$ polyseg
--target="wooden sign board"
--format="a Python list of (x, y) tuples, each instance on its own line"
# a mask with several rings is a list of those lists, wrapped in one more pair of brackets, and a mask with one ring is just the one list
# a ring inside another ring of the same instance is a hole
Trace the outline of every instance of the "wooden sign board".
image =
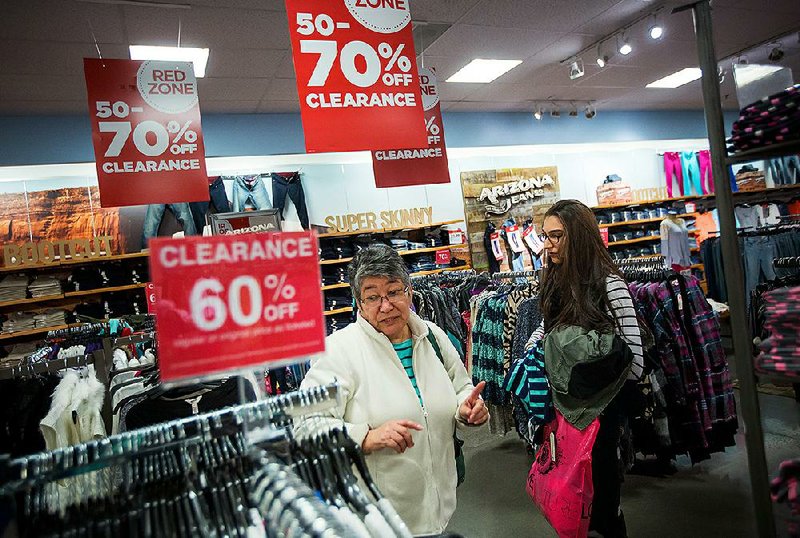
[(112, 255), (111, 236), (100, 236), (89, 239), (72, 239), (57, 241), (50, 241), (44, 240), (33, 242), (27, 242), (20, 245), (8, 244), (3, 246), (4, 267), (18, 267), (23, 268), (33, 266), (56, 264), (68, 259), (75, 260), (98, 258)]
[(388, 229), (425, 226), (433, 223), (432, 217), (433, 213), (433, 207), (416, 208), (381, 211), (377, 213), (369, 212), (327, 216), (324, 220), (325, 224), (330, 228), (330, 232), (340, 233), (355, 232), (373, 232)]

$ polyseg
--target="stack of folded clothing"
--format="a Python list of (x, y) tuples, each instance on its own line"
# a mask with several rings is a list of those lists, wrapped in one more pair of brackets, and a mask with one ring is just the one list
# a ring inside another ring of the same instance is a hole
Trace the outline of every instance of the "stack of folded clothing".
[(131, 284), (131, 269), (120, 263), (110, 263), (104, 264), (100, 272), (108, 287), (125, 286)]
[(353, 315), (346, 313), (326, 317), (326, 334), (329, 335), (335, 332), (344, 328), (353, 323)]
[(439, 233), (432, 233), (427, 235), (425, 239), (426, 246), (429, 247), (443, 246), (446, 243), (443, 235), (447, 235), (445, 234), (448, 233), (443, 231)]
[(49, 275), (37, 275), (29, 285), (28, 289), (32, 298), (38, 298), (62, 294), (62, 290), (60, 282), (55, 276)]
[(409, 242), (407, 239), (399, 238), (393, 238), (389, 240), (391, 247), (395, 250), (400, 251), (409, 250)]
[(348, 283), (347, 268), (345, 265), (334, 265), (332, 266), (323, 266), (321, 276), (323, 285), (330, 285), (344, 283)]
[(65, 287), (65, 291), (85, 291), (107, 287), (109, 286), (108, 277), (99, 268), (83, 266), (74, 269), (72, 273), (67, 279)]
[(105, 312), (104, 318), (113, 318), (128, 315), (143, 315), (148, 313), (146, 300), (143, 293), (134, 293), (123, 291), (121, 292), (104, 294), (104, 298), (103, 305)]
[(423, 271), (429, 271), (437, 269), (435, 261), (435, 256), (432, 254), (423, 254), (419, 255), (415, 255), (407, 261), (408, 267), (410, 273), (415, 273)]
[(149, 282), (149, 272), (147, 264), (138, 264), (133, 266), (130, 270), (130, 284), (141, 284)]
[(734, 123), (731, 137), (728, 141), (729, 145), (729, 151), (743, 151), (788, 141), (800, 139), (800, 83), (780, 92), (760, 100), (742, 109), (738, 120)]
[(762, 296), (765, 305), (764, 314), (764, 328), (771, 335), (759, 344), (761, 351), (756, 361), (756, 368), (764, 373), (780, 373), (800, 379), (800, 286), (789, 288), (781, 288), (766, 292)]
[(333, 310), (346, 307), (352, 307), (353, 301), (351, 294), (347, 289), (343, 291), (335, 292), (327, 292), (325, 295), (325, 310)]
[(6, 315), (2, 323), (2, 332), (6, 334), (10, 334), (22, 331), (32, 330), (36, 327), (35, 325), (34, 314), (29, 312), (18, 312)]
[(427, 248), (427, 247), (426, 243), (420, 242), (416, 242), (408, 241), (408, 250), (414, 250)]
[(333, 240), (324, 240), (320, 246), (320, 260), (331, 260), (349, 258), (354, 256), (354, 250), (351, 244), (347, 241), (340, 239)]
[(43, 328), (63, 325), (65, 322), (65, 315), (63, 310), (53, 309), (47, 309), (49, 310), (40, 311), (34, 314), (33, 316), (35, 328)]
[(6, 276), (0, 280), (0, 301), (13, 301), (27, 298), (27, 289), (29, 278), (25, 275), (21, 275), (15, 274)]
[(93, 302), (85, 302), (77, 305), (73, 310), (72, 315), (69, 320), (69, 322), (75, 322), (88, 319), (104, 319), (106, 315), (105, 307), (99, 302), (95, 301)]

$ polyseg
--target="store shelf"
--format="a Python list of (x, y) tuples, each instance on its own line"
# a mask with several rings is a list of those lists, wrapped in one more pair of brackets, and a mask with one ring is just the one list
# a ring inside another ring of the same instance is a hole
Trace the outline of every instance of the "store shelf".
[(347, 288), (351, 285), (348, 283), (336, 283), (338, 284), (327, 285), (323, 285), (321, 289), (324, 291), (334, 289), (343, 288)]
[(321, 265), (329, 265), (338, 264), (349, 263), (354, 258), (351, 257), (347, 258), (336, 259), (326, 260), (322, 260), (318, 263)]
[(82, 291), (66, 292), (63, 296), (67, 298), (84, 296), (97, 295), (105, 293), (124, 291), (146, 288), (146, 284), (132, 284), (130, 285), (118, 286), (114, 287), (100, 288)]
[[(712, 200), (716, 198), (716, 194), (709, 194), (707, 195), (695, 195), (645, 201), (634, 201), (629, 203), (593, 206), (591, 209), (595, 211), (623, 208), (627, 208), (635, 206), (641, 206), (670, 203), (680, 201)], [(739, 191), (733, 193), (734, 204), (737, 200), (746, 199), (750, 197), (771, 196), (793, 191), (800, 189), (800, 184), (796, 185), (787, 185), (751, 191)]]
[(353, 311), (353, 307), (351, 306), (349, 307), (345, 307), (333, 310), (325, 311), (323, 312), (324, 316), (327, 316), (339, 314), (351, 312)]
[(458, 244), (456, 245), (443, 245), (435, 247), (398, 251), (398, 254), (402, 256), (434, 252), (442, 250), (449, 250), (455, 248), (468, 246), (464, 244)]
[(2, 308), (20, 305), (26, 305), (63, 299), (65, 295), (61, 294), (52, 295), (41, 297), (16, 300), (0, 302), (0, 309)]
[(458, 219), (417, 226), (390, 228), (385, 228), (374, 230), (366, 230), (346, 232), (329, 232), (317, 234), (319, 238), (328, 238), (343, 237), (366, 234), (381, 234), (405, 230), (413, 230), (433, 228), (447, 225), (461, 223), (465, 221), (462, 219)]
[(726, 159), (726, 164), (730, 165), (735, 164), (754, 161), (795, 154), (800, 154), (800, 139), (788, 142), (780, 143), (728, 155)]
[(777, 372), (773, 373), (765, 373), (759, 370), (755, 370), (755, 374), (760, 382), (781, 383), (800, 384), (800, 376), (790, 376), (786, 374), (782, 374)]
[(24, 331), (20, 331), (8, 334), (4, 333), (0, 335), (0, 341), (5, 340), (21, 337), (34, 335), (45, 334), (50, 331), (55, 330), (65, 329), (70, 327), (74, 325), (62, 324), (62, 325), (33, 329)]
[[(602, 224), (597, 225), (602, 229), (607, 228), (623, 226), (631, 226), (652, 223), (658, 222), (662, 222), (666, 217), (659, 217), (657, 218), (638, 220), (625, 221), (616, 223)], [(691, 218), (695, 217), (699, 214), (695, 212), (696, 213), (691, 213), (681, 214), (677, 217), (686, 218)]]
[(609, 242), (607, 246), (618, 246), (638, 243), (656, 240), (660, 240), (662, 236), (648, 236), (640, 238), (613, 242)]
[(467, 264), (466, 266), (454, 267), (424, 271), (409, 274), (412, 277), (426, 276), (430, 275), (439, 274), (445, 272), (456, 271), (469, 270), (473, 268)]
[(149, 251), (145, 252), (141, 252), (99, 257), (95, 258), (69, 259), (61, 260), (54, 263), (33, 265), (25, 265), (10, 267), (0, 267), (0, 273), (19, 273), (34, 270), (58, 269), (59, 267), (84, 264), (99, 263), (123, 260), (143, 258), (149, 257)]

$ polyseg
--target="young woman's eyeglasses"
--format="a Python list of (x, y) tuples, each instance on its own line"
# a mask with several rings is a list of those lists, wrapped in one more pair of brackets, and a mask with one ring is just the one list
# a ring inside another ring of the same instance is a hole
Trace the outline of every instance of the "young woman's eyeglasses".
[(386, 295), (374, 294), (370, 295), (361, 299), (361, 301), (367, 308), (375, 308), (382, 304), (384, 299), (388, 300), (393, 305), (402, 302), (406, 298), (409, 287), (407, 286), (401, 289), (389, 290)]
[(555, 232), (551, 234), (543, 233), (539, 234), (539, 239), (543, 242), (549, 239), (552, 245), (557, 245), (564, 236), (563, 232), (559, 231), (560, 232)]

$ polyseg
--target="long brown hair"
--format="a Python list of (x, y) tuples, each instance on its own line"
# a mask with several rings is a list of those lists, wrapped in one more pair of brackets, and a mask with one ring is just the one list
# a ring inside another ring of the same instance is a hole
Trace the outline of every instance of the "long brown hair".
[(542, 310), (547, 330), (568, 325), (580, 326), (588, 330), (613, 330), (613, 321), (608, 312), (610, 305), (607, 297), (606, 280), (609, 275), (622, 276), (603, 243), (594, 214), (587, 206), (576, 200), (560, 200), (546, 212), (545, 217), (557, 217), (564, 226), (565, 233), (559, 244), (560, 265), (551, 263), (543, 272), (541, 295)]

